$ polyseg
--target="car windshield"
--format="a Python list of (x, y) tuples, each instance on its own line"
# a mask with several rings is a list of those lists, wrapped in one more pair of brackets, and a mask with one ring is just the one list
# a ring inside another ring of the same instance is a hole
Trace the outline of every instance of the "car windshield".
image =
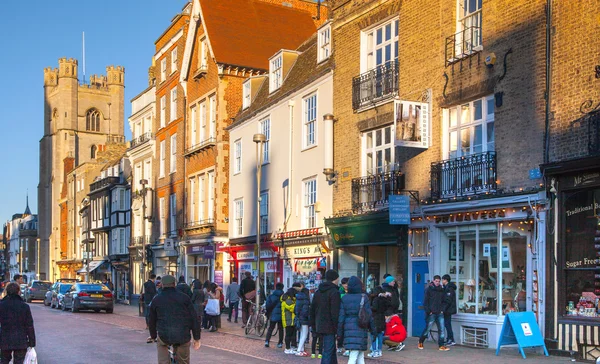
[(59, 291), (59, 292), (64, 294), (65, 293), (70, 289), (72, 285), (70, 285), (64, 284), (60, 286)]
[(100, 284), (85, 284), (83, 285), (79, 285), (79, 289), (82, 291), (95, 291), (106, 290), (108, 289), (104, 286)]
[(51, 285), (51, 282), (33, 282), (31, 286), (37, 288), (50, 289)]

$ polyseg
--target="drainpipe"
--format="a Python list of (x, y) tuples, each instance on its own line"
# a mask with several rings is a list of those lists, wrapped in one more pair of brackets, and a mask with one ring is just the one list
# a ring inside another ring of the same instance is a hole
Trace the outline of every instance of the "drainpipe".
[(293, 180), (293, 159), (292, 155), (293, 151), (293, 119), (294, 107), (295, 103), (292, 99), (288, 101), (289, 117), (289, 139), (288, 146), (289, 144), (288, 157), (288, 163), (289, 167), (288, 174), (288, 204), (287, 215), (285, 218), (284, 227), (284, 231), (288, 231), (287, 226), (292, 213), (292, 200), (293, 196), (292, 192)]
[(551, 81), (552, 68), (552, 0), (547, 0), (546, 9), (546, 68), (545, 75), (546, 79), (545, 92), (545, 120), (544, 143), (544, 164), (549, 163), (550, 130), (550, 120), (551, 98), (551, 92), (552, 80)]

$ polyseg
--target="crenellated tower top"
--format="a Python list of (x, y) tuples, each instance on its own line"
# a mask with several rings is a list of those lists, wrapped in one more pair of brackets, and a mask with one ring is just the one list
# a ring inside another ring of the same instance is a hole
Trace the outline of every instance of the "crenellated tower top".
[(124, 76), (125, 70), (123, 66), (116, 66), (112, 65), (106, 67), (107, 74), (108, 80), (108, 86), (113, 85), (124, 86)]
[(57, 86), (58, 84), (59, 70), (60, 69), (56, 68), (46, 67), (48, 68), (44, 68), (44, 86)]
[(76, 59), (70, 58), (69, 59), (65, 58), (60, 58), (59, 61), (59, 77), (73, 78), (77, 79), (78, 67), (78, 62)]

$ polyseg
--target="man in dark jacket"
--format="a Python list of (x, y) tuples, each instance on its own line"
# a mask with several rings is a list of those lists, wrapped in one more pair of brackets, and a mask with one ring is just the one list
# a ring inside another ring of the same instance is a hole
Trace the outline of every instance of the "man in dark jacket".
[(183, 275), (179, 277), (178, 283), (176, 287), (177, 290), (187, 295), (191, 298), (193, 294), (193, 293), (190, 287), (185, 281), (185, 277)]
[(451, 321), (452, 315), (457, 313), (456, 300), (456, 291), (457, 287), (455, 283), (451, 282), (451, 275), (445, 274), (442, 278), (442, 284), (444, 288), (445, 299), (444, 322), (447, 338), (446, 342), (446, 346), (452, 346), (456, 344), (454, 338)]
[(397, 287), (397, 283), (394, 277), (389, 274), (385, 279), (383, 285), (382, 283), (382, 288), (384, 292), (389, 292), (391, 295), (391, 307), (394, 313), (398, 313), (400, 304), (399, 292)]
[[(151, 274), (147, 282), (145, 282), (143, 287), (144, 291), (142, 296), (144, 304), (146, 325), (148, 329), (149, 317), (149, 310), (150, 312), (149, 306), (152, 301), (152, 299), (156, 296), (157, 292), (155, 282), (156, 278), (156, 274)], [(153, 342), (153, 340), (148, 336), (147, 343)]]
[(270, 320), (269, 326), (267, 330), (265, 345), (265, 347), (269, 347), (269, 343), (274, 329), (277, 324), (279, 338), (277, 346), (280, 349), (283, 345), (283, 336), (284, 332), (282, 324), (281, 300), (280, 299), (284, 292), (283, 291), (284, 285), (280, 282), (275, 285), (275, 289), (267, 299), (265, 304), (267, 313), (267, 316)]
[(244, 328), (250, 314), (250, 310), (251, 304), (246, 300), (252, 300), (255, 298), (256, 290), (256, 285), (252, 277), (251, 272), (245, 271), (245, 276), (240, 285), (239, 291), (240, 297), (242, 301), (242, 328)]
[(321, 364), (337, 364), (336, 345), (335, 337), (337, 333), (341, 299), (337, 284), (339, 279), (339, 274), (334, 270), (328, 270), (325, 274), (325, 282), (321, 283), (314, 295), (310, 310), (310, 323), (316, 333), (323, 335), (323, 350)]
[(427, 325), (420, 337), (418, 345), (418, 349), (424, 349), (423, 343), (429, 334), (431, 328), (435, 322), (437, 326), (439, 337), (438, 342), (440, 351), (448, 351), (449, 349), (444, 345), (445, 341), (444, 328), (444, 313), (446, 304), (444, 290), (441, 284), (441, 279), (439, 275), (435, 275), (432, 282), (425, 291), (424, 304), (424, 308), (427, 320)]
[(175, 289), (175, 277), (168, 275), (162, 278), (163, 291), (154, 298), (150, 307), (149, 324), (149, 329), (151, 338), (157, 341), (158, 364), (166, 364), (170, 363), (168, 348), (172, 344), (176, 353), (178, 363), (189, 364), (190, 352), (190, 344), (191, 338), (190, 331), (192, 331), (194, 341), (193, 346), (196, 351), (200, 348), (200, 343), (201, 331), (196, 312), (192, 304), (190, 297), (182, 293)]
[(1, 328), (0, 337), (1, 363), (8, 363), (13, 359), (13, 364), (23, 364), (28, 347), (35, 347), (36, 341), (33, 320), (29, 305), (24, 302), (20, 295), (20, 286), (16, 283), (10, 282), (5, 289), (6, 295), (0, 302), (0, 324)]

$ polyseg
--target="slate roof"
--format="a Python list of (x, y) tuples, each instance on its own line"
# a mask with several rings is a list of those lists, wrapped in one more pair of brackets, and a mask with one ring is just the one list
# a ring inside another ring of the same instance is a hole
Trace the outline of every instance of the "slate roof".
[(309, 12), (280, 5), (274, 5), (255, 0), (200, 0), (203, 20), (209, 36), (211, 48), (217, 63), (263, 70), (269, 69), (268, 59), (280, 49), (295, 49), (300, 45), (317, 30)]

